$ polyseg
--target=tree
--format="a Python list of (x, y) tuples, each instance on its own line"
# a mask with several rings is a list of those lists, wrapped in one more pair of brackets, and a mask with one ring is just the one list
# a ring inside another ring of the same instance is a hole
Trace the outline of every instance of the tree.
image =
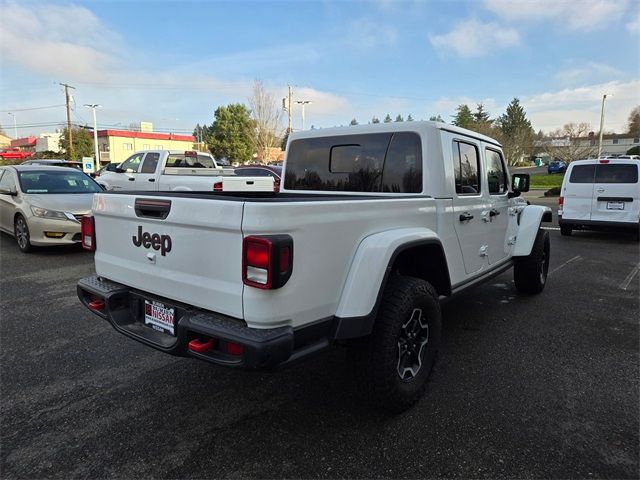
[(288, 129), (286, 130), (282, 138), (280, 146), (281, 150), (285, 151), (288, 141), (289, 135), (290, 137), (290, 132), (288, 132)]
[(376, 124), (380, 123), (380, 121), (378, 117), (374, 116), (375, 117), (372, 117), (371, 123)]
[(387, 114), (384, 119), (384, 123), (388, 123), (392, 122), (392, 119), (390, 115), (388, 114)]
[(351, 127), (352, 126), (358, 125), (358, 122), (356, 118), (353, 118), (350, 123)]
[(629, 155), (640, 155), (640, 146), (634, 146), (626, 151), (626, 154)]
[(243, 163), (250, 160), (254, 152), (255, 138), (255, 122), (251, 118), (249, 109), (243, 104), (231, 104), (227, 106), (221, 106), (217, 108), (214, 114), (215, 119), (211, 127), (211, 131), (207, 139), (207, 143), (211, 152), (215, 157), (222, 158), (224, 157), (233, 162), (237, 161)]
[(452, 124), (462, 128), (470, 128), (474, 123), (474, 118), (469, 107), (465, 104), (460, 104), (456, 110), (456, 114), (453, 118)]
[(640, 137), (640, 106), (638, 106), (633, 109), (629, 115), (628, 120), (628, 131), (629, 135), (635, 138)]
[(533, 142), (535, 134), (530, 121), (526, 117), (524, 109), (520, 104), (518, 98), (514, 98), (507, 107), (505, 113), (496, 120), (495, 125), (499, 132), (499, 136), (508, 165), (516, 165), (522, 158), (533, 150)]
[(408, 121), (409, 122), (414, 120), (411, 114), (409, 114), (406, 121)]
[(476, 112), (472, 113), (473, 119), (476, 124), (491, 123), (490, 116), (488, 112), (484, 110), (484, 105), (480, 102), (477, 106)]
[(404, 120), (402, 116), (403, 115), (398, 114), (395, 120), (395, 122), (403, 122)]
[(60, 149), (65, 152), (68, 160), (76, 160), (94, 155), (93, 136), (86, 129), (78, 127), (72, 127), (72, 142), (71, 149), (69, 148), (68, 135), (68, 129), (65, 127), (62, 131), (59, 143)]
[(433, 116), (433, 115), (428, 119), (431, 121), (435, 121), (445, 123), (445, 122), (439, 113), (437, 116)]
[(550, 155), (558, 158), (568, 164), (573, 161), (592, 157), (596, 155), (598, 148), (596, 142), (584, 141), (588, 138), (587, 134), (591, 131), (591, 125), (587, 123), (567, 123), (562, 128), (550, 133), (551, 139), (545, 143), (545, 150)]
[(260, 159), (264, 162), (269, 160), (271, 149), (280, 145), (284, 128), (281, 122), (282, 110), (276, 101), (274, 96), (268, 92), (261, 81), (256, 79), (253, 86), (253, 92), (252, 96), (249, 100), (249, 104), (251, 109), (251, 116), (254, 122), (255, 134), (253, 137), (255, 149)]

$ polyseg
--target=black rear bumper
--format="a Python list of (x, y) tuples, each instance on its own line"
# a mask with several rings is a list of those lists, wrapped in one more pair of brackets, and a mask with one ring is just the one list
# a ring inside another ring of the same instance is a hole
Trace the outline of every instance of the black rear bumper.
[[(82, 303), (95, 314), (109, 321), (117, 331), (140, 342), (166, 353), (178, 356), (190, 356), (221, 365), (249, 368), (266, 368), (275, 366), (289, 360), (294, 352), (294, 333), (292, 327), (281, 327), (269, 329), (260, 329), (250, 328), (241, 320), (185, 305), (144, 292), (140, 292), (123, 285), (96, 276), (92, 276), (80, 280), (77, 285), (77, 294)], [(154, 330), (144, 324), (144, 299), (158, 301), (175, 308), (175, 336)], [(213, 339), (213, 347), (205, 351), (198, 352), (190, 348), (190, 342), (203, 343)], [(242, 346), (240, 353), (236, 348), (232, 355), (227, 347), (231, 343)]]

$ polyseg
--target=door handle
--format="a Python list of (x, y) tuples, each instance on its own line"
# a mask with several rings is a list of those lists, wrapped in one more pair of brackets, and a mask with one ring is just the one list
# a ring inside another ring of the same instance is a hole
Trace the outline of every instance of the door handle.
[(501, 212), (496, 209), (491, 209), (489, 212), (490, 217), (494, 217), (500, 214), (500, 213)]
[(475, 217), (467, 212), (463, 212), (465, 213), (460, 214), (459, 219), (460, 222), (462, 222), (470, 220), (474, 218)]
[(597, 191), (595, 192), (601, 193), (605, 192), (605, 189), (603, 188), (599, 188), (595, 190)]
[(155, 182), (155, 178), (149, 178), (148, 181), (151, 182)]
[(133, 177), (129, 177), (128, 180), (131, 181), (135, 181), (135, 178)]

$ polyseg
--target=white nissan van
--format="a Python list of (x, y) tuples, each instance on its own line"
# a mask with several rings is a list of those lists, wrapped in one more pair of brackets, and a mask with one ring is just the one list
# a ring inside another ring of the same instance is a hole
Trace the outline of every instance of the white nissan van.
[(640, 226), (639, 175), (640, 161), (631, 159), (576, 160), (569, 165), (562, 183), (558, 209), (559, 223), (562, 235), (571, 235), (573, 230), (582, 229), (621, 228), (634, 230), (638, 233)]

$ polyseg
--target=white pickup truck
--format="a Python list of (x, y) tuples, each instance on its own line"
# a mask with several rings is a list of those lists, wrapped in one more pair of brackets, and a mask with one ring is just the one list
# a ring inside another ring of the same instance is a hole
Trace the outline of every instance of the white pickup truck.
[(211, 154), (193, 151), (151, 150), (147, 150), (134, 153), (113, 171), (106, 171), (95, 180), (107, 190), (164, 191), (213, 191), (215, 184), (222, 181), (222, 177), (226, 175), (233, 175), (234, 170), (230, 168), (226, 169), (219, 167)]
[(550, 251), (549, 233), (540, 228), (541, 221), (551, 221), (551, 209), (529, 205), (518, 195), (528, 190), (529, 178), (526, 174), (509, 175), (499, 143), (489, 137), (438, 122), (411, 122), (316, 130), (292, 134), (288, 145), (281, 193), (236, 194), (176, 192), (159, 194), (98, 193), (94, 199), (93, 216), (83, 217), (83, 246), (95, 252), (96, 275), (80, 280), (76, 289), (81, 302), (122, 334), (164, 352), (233, 367), (263, 368), (289, 364), (333, 345), (347, 345), (358, 368), (362, 391), (379, 406), (396, 412), (408, 408), (422, 396), (436, 358), (441, 334), (440, 302), (514, 266), (515, 287), (525, 294), (541, 293), (546, 283)]

